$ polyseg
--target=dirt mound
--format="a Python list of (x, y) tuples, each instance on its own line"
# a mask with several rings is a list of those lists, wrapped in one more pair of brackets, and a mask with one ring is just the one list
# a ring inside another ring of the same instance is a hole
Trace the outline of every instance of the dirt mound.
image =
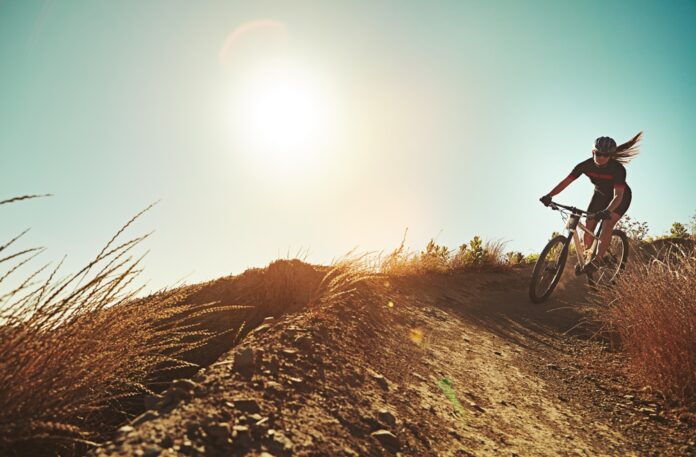
[[(297, 311), (308, 305), (317, 294), (322, 280), (330, 269), (326, 267), (309, 265), (298, 260), (278, 260), (263, 268), (249, 269), (240, 275), (220, 278), (211, 282), (184, 287), (178, 291), (182, 298), (173, 306), (182, 306), (184, 310), (195, 305), (206, 305), (196, 318), (183, 322), (187, 325), (194, 325), (199, 330), (207, 330), (220, 334), (203, 345), (185, 354), (184, 359), (200, 366), (208, 366), (233, 347), (252, 329), (258, 326), (268, 316), (278, 316)], [(198, 369), (176, 370), (176, 377), (192, 376)]]
[[(600, 344), (570, 335), (567, 331), (577, 325), (579, 316), (571, 307), (585, 286), (572, 278), (564, 279), (563, 287), (544, 307), (529, 305), (526, 296), (528, 268), (505, 273), (474, 272), (401, 279), (374, 278), (359, 285), (355, 291), (328, 303), (312, 302), (307, 290), (288, 280), (287, 295), (264, 297), (273, 306), (300, 311), (263, 321), (261, 316), (248, 322), (262, 322), (241, 343), (192, 379), (177, 382), (160, 397), (151, 400), (150, 409), (93, 454), (98, 455), (248, 455), (252, 456), (461, 455), (636, 455), (654, 452), (682, 456), (694, 451), (693, 424), (670, 415), (650, 393), (633, 391), (615, 355), (604, 352)], [(234, 297), (235, 303), (260, 291), (236, 286), (233, 279), (216, 281), (194, 297), (202, 303), (217, 297)], [(317, 277), (308, 268), (298, 275), (314, 286)]]

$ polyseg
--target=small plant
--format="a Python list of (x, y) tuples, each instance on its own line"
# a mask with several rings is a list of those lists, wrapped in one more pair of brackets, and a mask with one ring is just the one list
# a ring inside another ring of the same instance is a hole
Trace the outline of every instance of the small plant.
[(492, 266), (510, 266), (503, 253), (504, 243), (500, 242), (489, 242), (484, 244), (480, 236), (476, 236), (468, 243), (462, 244), (454, 254), (446, 246), (438, 245), (432, 238), (428, 243), (425, 249), (417, 254), (412, 254), (405, 249), (405, 235), (399, 247), (393, 251), (384, 260), (378, 260), (378, 267), (379, 271), (386, 274), (403, 275), (411, 275), (429, 272), (444, 272), (475, 267)]
[(425, 250), (420, 253), (420, 262), (425, 265), (427, 265), (433, 270), (446, 270), (449, 263), (450, 252), (447, 247), (439, 245), (432, 238), (428, 243)]
[(539, 253), (532, 253), (524, 257), (523, 262), (523, 263), (528, 264), (534, 264), (539, 259), (540, 255)]
[(476, 265), (483, 263), (486, 256), (486, 251), (480, 236), (476, 235), (469, 243), (465, 243), (460, 246), (458, 251), (455, 256), (455, 263), (457, 266)]
[(507, 262), (508, 263), (512, 265), (518, 265), (522, 263), (524, 259), (524, 255), (520, 252), (516, 251), (510, 251), (505, 254), (505, 258)]
[(644, 241), (649, 232), (649, 228), (647, 222), (641, 222), (637, 220), (633, 219), (628, 215), (624, 215), (619, 221), (616, 226), (616, 228), (623, 231), (627, 234), (628, 238), (634, 241)]
[(689, 238), (689, 234), (686, 228), (682, 223), (678, 222), (673, 222), (673, 223), (670, 229), (670, 236), (676, 238)]

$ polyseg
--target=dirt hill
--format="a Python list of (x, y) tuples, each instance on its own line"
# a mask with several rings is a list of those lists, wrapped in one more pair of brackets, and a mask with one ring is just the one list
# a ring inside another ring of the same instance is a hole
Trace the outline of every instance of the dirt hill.
[[(292, 273), (286, 287), (296, 299), (283, 308), (284, 297), (265, 297), (274, 307), (258, 307), (248, 322), (256, 328), (216, 361), (190, 379), (176, 381), (159, 397), (147, 398), (148, 411), (123, 428), (93, 455), (381, 456), (558, 455), (696, 455), (694, 415), (687, 411), (670, 409), (651, 392), (634, 388), (624, 373), (624, 361), (601, 340), (589, 338), (594, 329), (579, 324), (586, 290), (582, 280), (567, 276), (546, 305), (532, 305), (527, 298), (528, 267), (502, 272), (467, 272), (396, 279), (377, 277), (359, 283), (353, 293), (333, 295), (331, 300), (313, 301), (306, 290), (317, 287), (326, 270), (291, 261), (282, 267)], [(240, 276), (211, 283), (196, 289), (200, 301), (225, 298), (240, 304)]]

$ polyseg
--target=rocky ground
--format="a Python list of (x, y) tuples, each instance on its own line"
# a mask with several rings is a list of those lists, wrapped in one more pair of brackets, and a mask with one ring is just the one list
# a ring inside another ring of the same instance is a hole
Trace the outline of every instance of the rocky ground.
[(357, 291), (332, 302), (311, 306), (283, 316), (267, 318), (237, 346), (190, 379), (178, 380), (161, 395), (146, 399), (147, 411), (121, 430), (92, 455), (165, 456), (169, 455), (336, 456), (605, 455), (696, 455), (696, 417), (692, 411), (671, 407), (652, 392), (635, 388), (625, 374), (625, 361), (598, 338), (588, 338), (594, 327), (582, 324), (579, 309), (586, 293), (583, 282), (568, 275), (550, 301), (543, 305), (531, 305), (525, 292), (530, 271), (524, 268), (507, 272), (466, 272), (407, 279), (379, 278), (362, 283)]

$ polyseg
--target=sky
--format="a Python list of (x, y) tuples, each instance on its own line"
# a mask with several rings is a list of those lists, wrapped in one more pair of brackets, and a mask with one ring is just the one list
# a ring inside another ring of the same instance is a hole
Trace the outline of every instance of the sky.
[[(16, 247), (46, 246), (42, 260), (58, 260), (67, 253), (66, 271), (75, 271), (91, 259), (122, 225), (151, 202), (160, 202), (127, 230), (126, 237), (155, 231), (142, 248), (148, 250), (143, 277), (154, 290), (180, 281), (204, 281), (300, 254), (309, 262), (327, 264), (350, 251), (387, 252), (398, 246), (407, 228), (406, 246), (421, 250), (431, 238), (453, 249), (475, 236), (507, 242), (507, 250), (539, 253), (552, 232), (563, 229), (561, 218), (537, 201), (589, 155), (596, 136), (611, 136), (621, 143), (644, 130), (641, 154), (626, 167), (634, 197), (628, 215), (649, 224), (652, 234), (666, 233), (674, 220), (687, 223), (696, 210), (696, 157), (692, 132), (696, 117), (696, 1), (612, 1), (293, 2), (283, 1), (56, 1), (0, 0), (0, 200), (20, 195), (50, 193), (54, 196), (0, 206), (0, 241), (32, 227)], [(556, 198), (559, 202), (586, 207), (593, 187), (583, 176)]]

